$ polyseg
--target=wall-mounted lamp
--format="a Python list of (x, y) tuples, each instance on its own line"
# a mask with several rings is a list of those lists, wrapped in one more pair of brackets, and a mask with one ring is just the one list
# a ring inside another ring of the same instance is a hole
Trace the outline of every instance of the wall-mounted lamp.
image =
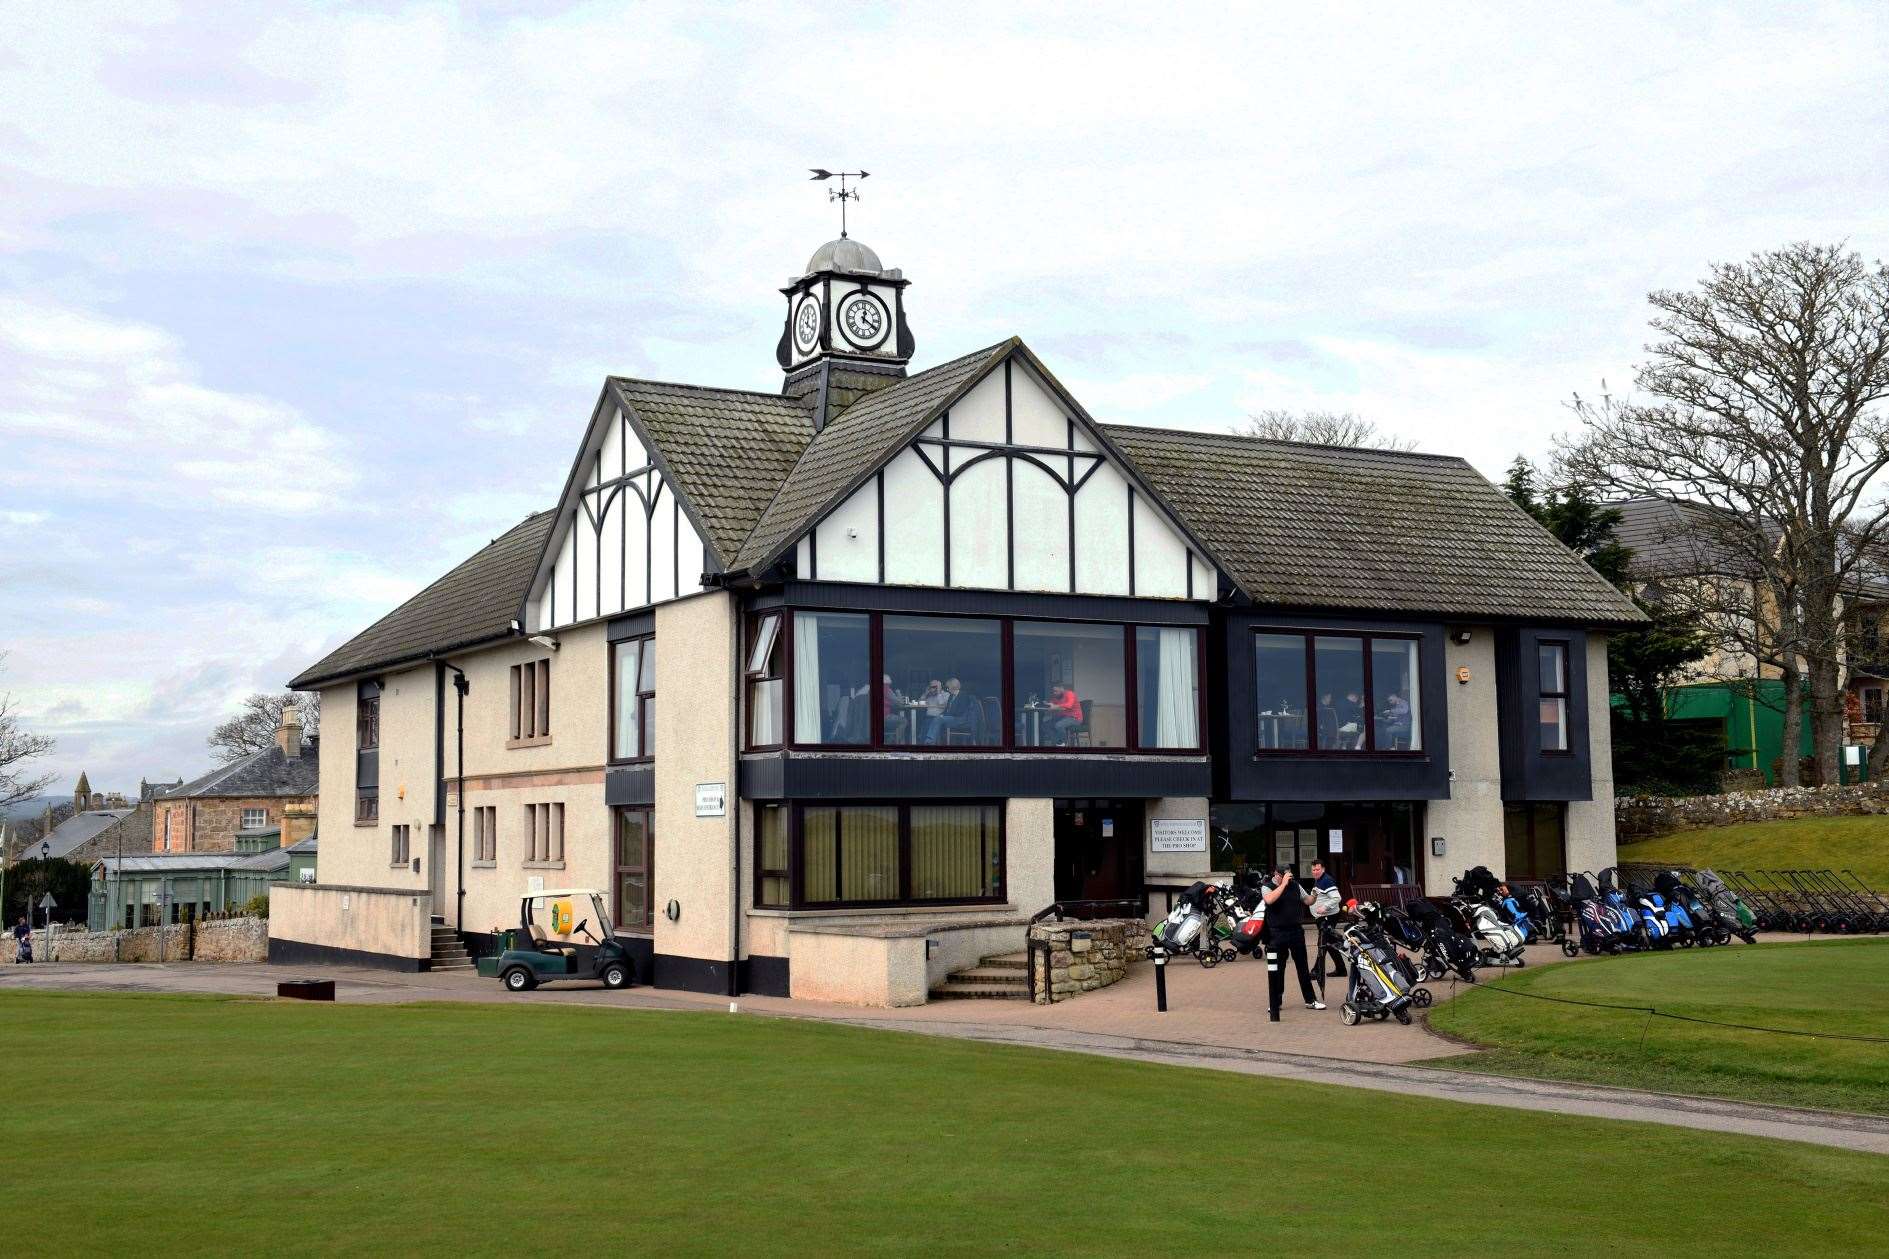
[(1473, 631), (1467, 628), (1458, 628), (1450, 632), (1452, 641), (1459, 645), (1466, 645), (1472, 641)]
[(554, 652), (559, 650), (560, 644), (558, 639), (549, 635), (537, 634), (529, 637), (528, 641), (532, 644)]

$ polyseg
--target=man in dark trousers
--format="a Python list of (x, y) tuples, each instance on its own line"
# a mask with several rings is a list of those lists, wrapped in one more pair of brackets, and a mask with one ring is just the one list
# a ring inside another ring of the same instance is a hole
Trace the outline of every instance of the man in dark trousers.
[(1285, 981), (1284, 966), (1288, 955), (1292, 959), (1307, 1009), (1322, 1010), (1326, 1006), (1318, 998), (1311, 981), (1303, 931), (1306, 906), (1310, 899), (1297, 882), (1293, 868), (1288, 865), (1274, 867), (1271, 886), (1261, 893), (1266, 906), (1265, 937), (1268, 973), (1270, 1021), (1279, 1021)]

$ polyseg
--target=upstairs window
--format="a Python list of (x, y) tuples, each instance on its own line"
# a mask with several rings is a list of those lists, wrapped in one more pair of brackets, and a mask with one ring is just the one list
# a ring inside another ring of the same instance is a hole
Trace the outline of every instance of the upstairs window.
[(780, 658), (780, 613), (768, 613), (754, 619), (750, 626), (748, 658), (746, 662), (748, 735), (748, 746), (752, 748), (777, 747), (782, 743), (782, 678)]
[(1421, 702), (1418, 674), (1418, 640), (1406, 637), (1268, 630), (1254, 634), (1258, 750), (1262, 753), (1308, 751), (1339, 754), (1411, 752), (1421, 750)]
[(378, 688), (372, 684), (363, 684), (357, 703), (357, 750), (368, 751), (377, 749), (379, 742), (380, 708), (380, 696)]
[(267, 824), (268, 818), (266, 808), (244, 808), (241, 812), (240, 828), (246, 830), (254, 830), (264, 828)]
[(654, 751), (655, 655), (653, 637), (642, 637), (612, 643), (613, 708), (612, 761), (627, 761), (651, 758)]
[(1539, 687), (1539, 729), (1540, 747), (1543, 752), (1564, 752), (1569, 751), (1567, 643), (1543, 642), (1538, 645)]
[(550, 659), (545, 658), (510, 666), (510, 741), (515, 744), (542, 741), (550, 737)]
[(527, 847), (527, 865), (561, 865), (564, 860), (564, 833), (565, 805), (560, 802), (529, 804), (524, 806)]

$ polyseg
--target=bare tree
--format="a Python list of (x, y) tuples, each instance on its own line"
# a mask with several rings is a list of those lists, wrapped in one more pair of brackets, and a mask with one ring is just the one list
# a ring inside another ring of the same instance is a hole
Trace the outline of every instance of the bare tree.
[(1735, 263), (1714, 265), (1696, 290), (1652, 292), (1654, 341), (1635, 379), (1648, 402), (1573, 400), (1584, 429), (1560, 447), (1560, 456), (1574, 476), (1628, 494), (1662, 496), (1701, 503), (1731, 526), (1728, 536), (1753, 568), (1745, 574), (1774, 609), (1775, 650), (1787, 685), (1785, 781), (1795, 779), (1793, 712), (1799, 675), (1808, 678), (1815, 760), (1826, 781), (1835, 781), (1842, 735), (1841, 628), (1845, 591), (1853, 588), (1859, 564), (1889, 536), (1889, 502), (1882, 493), (1882, 474), (1889, 465), (1889, 416), (1880, 405), (1889, 393), (1889, 270), (1837, 245), (1796, 243)]
[[(30, 763), (52, 751), (56, 741), (48, 736), (34, 734), (24, 729), (10, 694), (0, 693), (0, 810), (40, 794), (51, 781), (51, 773), (33, 775), (28, 768)], [(4, 666), (5, 654), (0, 652), (0, 666)]]
[(1375, 422), (1351, 412), (1311, 411), (1297, 412), (1281, 409), (1268, 409), (1250, 415), (1242, 431), (1247, 435), (1268, 439), (1338, 446), (1410, 451), (1417, 449), (1417, 441), (1384, 433)]
[(271, 746), (281, 722), (282, 710), (292, 703), (299, 708), (305, 737), (313, 737), (319, 730), (319, 695), (315, 693), (284, 692), (280, 694), (255, 693), (246, 698), (238, 715), (218, 725), (207, 738), (208, 745), (221, 762), (227, 764)]

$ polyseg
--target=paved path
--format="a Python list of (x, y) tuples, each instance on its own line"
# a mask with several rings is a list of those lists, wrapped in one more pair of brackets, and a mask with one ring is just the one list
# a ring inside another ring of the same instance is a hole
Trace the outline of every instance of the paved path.
[[(1806, 1142), (1889, 1155), (1889, 1119), (1557, 1082), (1539, 1082), (1405, 1065), (1413, 1061), (1469, 1052), (1422, 1029), (1389, 1023), (1344, 1029), (1334, 1014), (1340, 988), (1332, 986), (1333, 1010), (1315, 1013), (1289, 1006), (1279, 1025), (1264, 1021), (1264, 968), (1245, 961), (1207, 971), (1191, 964), (1170, 966), (1168, 1014), (1154, 1011), (1152, 967), (1140, 965), (1119, 985), (1050, 1007), (987, 1001), (937, 1002), (909, 1009), (866, 1009), (827, 1003), (743, 996), (738, 1011), (1197, 1067), (1486, 1105), (1662, 1124)], [(299, 977), (333, 978), (340, 1002), (372, 1004), (422, 1001), (541, 1002), (652, 1010), (728, 1010), (728, 998), (648, 989), (608, 992), (594, 986), (545, 987), (523, 998), (506, 994), (496, 982), (463, 973), (407, 974), (364, 968), (197, 964), (52, 964), (0, 967), (0, 989), (197, 993), (273, 996), (278, 980)], [(1453, 995), (1453, 984), (1432, 985), (1441, 1001)], [(1545, 951), (1530, 962), (1550, 960)]]

